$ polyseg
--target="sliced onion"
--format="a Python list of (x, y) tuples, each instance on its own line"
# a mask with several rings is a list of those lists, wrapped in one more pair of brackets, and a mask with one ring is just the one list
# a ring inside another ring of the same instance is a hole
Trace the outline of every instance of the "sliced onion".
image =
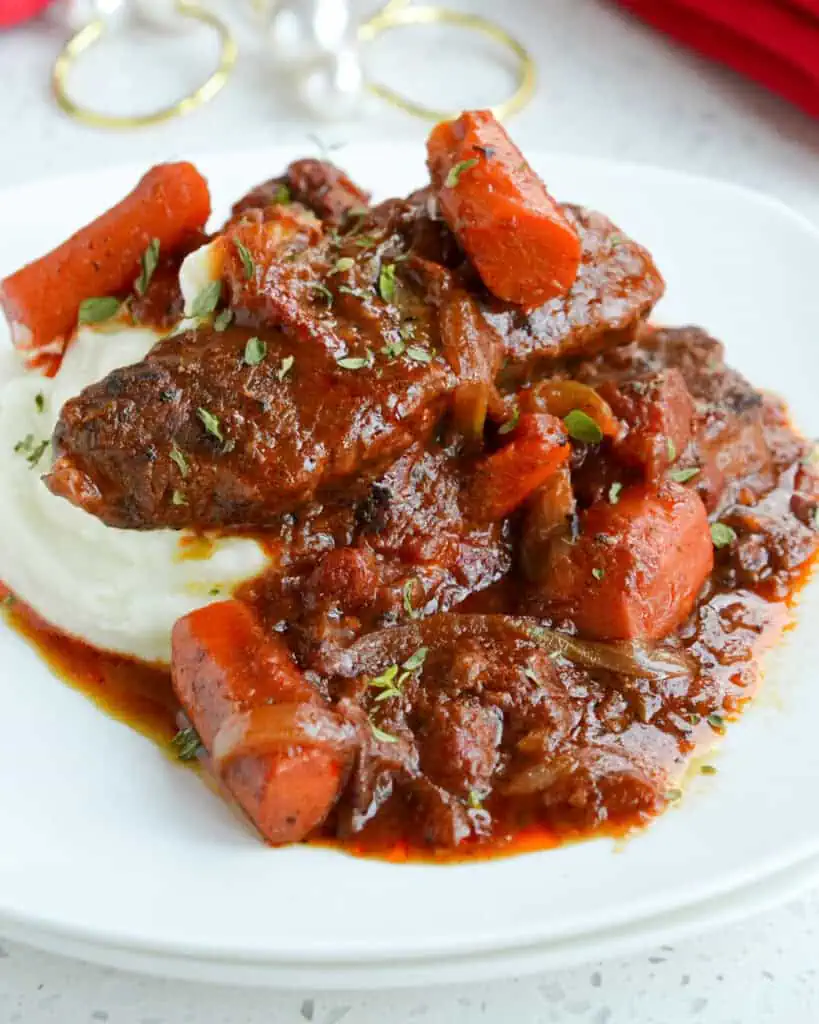
[(282, 703), (263, 705), (231, 715), (222, 723), (214, 738), (211, 753), (215, 771), (220, 774), (229, 763), (240, 757), (267, 755), (302, 746), (322, 747), (335, 753), (345, 754), (355, 746), (358, 728), (334, 712), (319, 705), (306, 703)]
[(580, 410), (594, 420), (604, 435), (616, 438), (620, 431), (620, 424), (608, 403), (590, 386), (571, 380), (544, 380), (525, 393), (527, 406), (531, 406), (531, 411), (547, 412), (562, 419), (574, 410)]
[(683, 653), (637, 641), (602, 642), (585, 640), (535, 625), (528, 631), (533, 640), (552, 654), (559, 655), (585, 668), (597, 668), (625, 675), (661, 679), (680, 676), (693, 675), (693, 666), (689, 658)]

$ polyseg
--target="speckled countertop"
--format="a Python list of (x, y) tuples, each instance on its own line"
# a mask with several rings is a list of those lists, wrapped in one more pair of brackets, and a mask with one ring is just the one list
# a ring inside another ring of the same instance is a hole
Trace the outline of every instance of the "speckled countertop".
[[(107, 1022), (114, 1024), (391, 1024), (487, 1024), (564, 1022), (582, 1024), (814, 1024), (819, 1018), (819, 893), (738, 925), (622, 961), (599, 963), (516, 982), (368, 996), (247, 992), (151, 979), (86, 965), (8, 944), (0, 944), (0, 1024)], [(506, 25), (526, 38), (540, 65), (540, 86), (536, 99), (513, 124), (517, 137), (557, 150), (648, 162), (723, 177), (772, 192), (819, 223), (819, 126), (748, 84), (677, 50), (609, 9), (601, 0), (517, 0), (500, 6), (490, 0), (464, 0), (459, 6), (503, 17)], [(216, 101), (184, 122), (135, 134), (111, 135), (85, 130), (64, 119), (50, 102), (47, 85), (50, 65), (65, 34), (57, 25), (41, 24), (0, 37), (0, 186), (51, 174), (129, 160), (145, 161), (207, 150), (225, 151), (304, 137), (316, 129), (274, 77), (252, 31), (242, 24), (240, 0), (220, 0), (244, 37), (244, 56), (234, 80)], [(132, 90), (131, 68), (139, 67), (140, 97), (147, 106), (194, 82), (210, 58), (209, 42), (143, 37), (115, 43), (78, 74), (77, 86), (93, 95), (102, 76), (112, 103)], [(486, 72), (471, 49), (454, 75), (446, 55), (452, 36), (410, 52), (397, 37), (385, 42), (373, 61), (380, 69), (392, 69), (394, 83), (414, 81), (432, 101), (449, 88), (453, 105), (485, 104), (505, 81), (502, 69)], [(386, 136), (423, 137), (424, 126), (377, 108), (356, 124), (321, 126), (317, 130), (328, 140), (352, 140)]]

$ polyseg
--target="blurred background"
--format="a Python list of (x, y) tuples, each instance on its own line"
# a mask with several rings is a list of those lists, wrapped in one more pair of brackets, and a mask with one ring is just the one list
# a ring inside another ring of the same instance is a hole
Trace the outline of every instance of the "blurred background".
[[(127, 161), (144, 164), (171, 157), (234, 151), (290, 140), (309, 152), (358, 140), (423, 139), (430, 124), (356, 88), (358, 58), (365, 76), (386, 83), (420, 103), (453, 108), (499, 103), (515, 90), (519, 59), (496, 39), (449, 25), (415, 26), (387, 32), (358, 51), (355, 27), (377, 13), (374, 0), (266, 3), (249, 0), (210, 0), (206, 7), (228, 27), (240, 50), (233, 70), (219, 94), (187, 116), (136, 130), (109, 131), (77, 122), (58, 107), (51, 90), (52, 67), (68, 38), (101, 14), (114, 18), (114, 29), (82, 57), (69, 78), (74, 101), (112, 115), (149, 111), (193, 90), (212, 73), (220, 57), (220, 36), (211, 27), (176, 21), (163, 0), (142, 0), (143, 23), (133, 23), (115, 1), (0, 0), (0, 186)], [(654, 164), (724, 178), (770, 192), (819, 223), (819, 0), (470, 0), (446, 0), (456, 11), (486, 18), (524, 44), (538, 77), (534, 94), (508, 124), (521, 145)], [(434, 1024), (564, 1022), (583, 1024), (814, 1024), (819, 1018), (819, 896), (811, 896), (749, 922), (623, 961), (598, 964), (520, 982), (368, 997), (243, 993), (147, 979), (64, 960), (5, 943), (0, 944), (0, 1022), (137, 1024), (385, 1024)], [(299, 25), (315, 25), (319, 13), (329, 48), (301, 63), (290, 61)], [(292, 14), (290, 29), (274, 21), (284, 8)], [(353, 54), (333, 65), (338, 46)], [(343, 164), (343, 148), (332, 156)]]

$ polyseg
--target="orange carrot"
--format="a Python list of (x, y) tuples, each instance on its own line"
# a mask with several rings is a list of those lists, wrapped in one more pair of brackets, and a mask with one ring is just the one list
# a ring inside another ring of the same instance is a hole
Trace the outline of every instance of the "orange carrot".
[(581, 241), (559, 206), (503, 128), (489, 111), (464, 112), (456, 121), (439, 123), (427, 139), (428, 165), (444, 219), (455, 234), (489, 290), (499, 298), (531, 309), (568, 290), (576, 279), (581, 255)]
[(80, 304), (86, 299), (116, 295), (128, 290), (140, 272), (140, 258), (153, 239), (159, 240), (161, 253), (169, 253), (183, 244), (191, 232), (202, 229), (210, 214), (210, 198), (207, 184), (199, 172), (189, 162), (155, 166), (122, 201), (52, 251), (0, 282), (0, 304), (10, 323), (15, 347), (30, 354), (30, 362), (53, 370), (77, 321)]
[(550, 415), (544, 414), (536, 415), (522, 415), (509, 443), (486, 458), (479, 464), (468, 490), (468, 502), (471, 514), (485, 522), (497, 521), (508, 515), (521, 504), (569, 459), (570, 449), (562, 421)]
[[(325, 703), (298, 670), (280, 637), (266, 636), (249, 607), (236, 600), (215, 603), (188, 614), (177, 622), (172, 633), (172, 672), (174, 691), (208, 751), (218, 757), (217, 736), (235, 725), (262, 723), (281, 712), (294, 722), (318, 715), (332, 716)], [(299, 743), (295, 725), (292, 742), (275, 751), (265, 750), (256, 730), (256, 749), (250, 736), (241, 741), (238, 756), (224, 764), (220, 776), (264, 837), (274, 844), (299, 841), (321, 824), (336, 802), (343, 780), (345, 756), (331, 747)]]

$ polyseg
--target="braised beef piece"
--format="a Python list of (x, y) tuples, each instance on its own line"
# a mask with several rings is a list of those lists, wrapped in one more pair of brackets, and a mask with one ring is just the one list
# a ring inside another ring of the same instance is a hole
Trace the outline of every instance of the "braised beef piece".
[(270, 179), (255, 187), (232, 207), (232, 217), (235, 218), (251, 210), (263, 210), (267, 207), (291, 201), (304, 205), (320, 219), (332, 227), (338, 227), (346, 221), (351, 213), (364, 210), (369, 204), (370, 195), (358, 187), (344, 172), (328, 161), (312, 159), (301, 159), (290, 164), (284, 174)]
[(57, 459), (47, 479), (48, 486), (113, 526), (135, 529), (184, 526), (263, 525), (273, 522), (278, 513), (308, 501), (320, 489), (335, 489), (379, 472), (419, 438), (432, 432), (452, 377), (439, 358), (427, 363), (392, 361), (348, 371), (334, 357), (341, 343), (336, 333), (296, 343), (283, 332), (269, 331), (264, 335), (265, 357), (248, 366), (247, 348), (252, 332), (237, 327), (221, 333), (202, 328), (162, 341), (142, 363), (118, 370), (65, 405), (53, 438)]

